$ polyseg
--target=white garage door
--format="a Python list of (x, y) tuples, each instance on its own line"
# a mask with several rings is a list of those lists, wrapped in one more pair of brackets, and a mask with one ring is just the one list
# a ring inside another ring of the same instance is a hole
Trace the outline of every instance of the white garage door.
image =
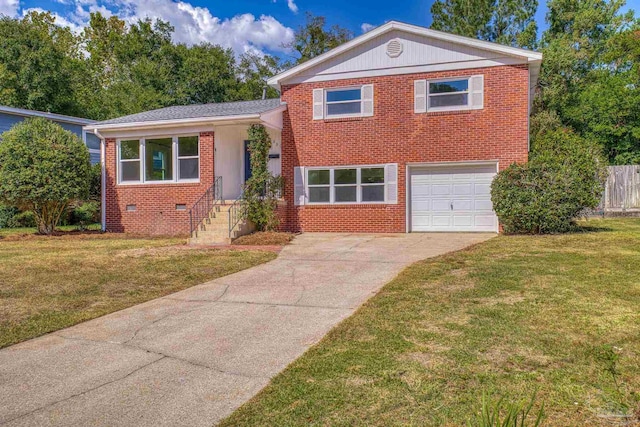
[(492, 208), (490, 193), (490, 185), (496, 173), (496, 165), (488, 166), (440, 167), (411, 169), (411, 183), (410, 188), (411, 206), (411, 231), (497, 231), (497, 218)]

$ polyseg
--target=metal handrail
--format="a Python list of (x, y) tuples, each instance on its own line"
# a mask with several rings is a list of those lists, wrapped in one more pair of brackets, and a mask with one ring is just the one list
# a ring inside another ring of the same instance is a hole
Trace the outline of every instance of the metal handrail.
[(190, 229), (191, 237), (197, 237), (199, 228), (205, 218), (207, 218), (216, 204), (221, 204), (222, 198), (222, 176), (216, 176), (213, 183), (195, 203), (189, 211)]
[(239, 223), (245, 219), (246, 215), (246, 204), (244, 198), (240, 197), (233, 202), (230, 206), (228, 211), (229, 225), (229, 238), (231, 239), (234, 230)]
[[(240, 222), (247, 218), (247, 207), (246, 200), (242, 196), (235, 200), (230, 206), (228, 211), (229, 225), (229, 237), (231, 240), (234, 231)], [(266, 194), (272, 191), (276, 199), (281, 199), (283, 192), (284, 183), (281, 179), (275, 188), (270, 188), (268, 183), (265, 188), (260, 197), (262, 200)]]

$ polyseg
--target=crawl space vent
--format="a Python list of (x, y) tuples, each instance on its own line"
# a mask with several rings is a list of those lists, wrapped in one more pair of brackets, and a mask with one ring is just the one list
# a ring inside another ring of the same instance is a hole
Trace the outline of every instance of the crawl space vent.
[(392, 58), (393, 58), (399, 57), (403, 50), (403, 46), (401, 42), (397, 39), (393, 39), (387, 43), (386, 50), (387, 55)]

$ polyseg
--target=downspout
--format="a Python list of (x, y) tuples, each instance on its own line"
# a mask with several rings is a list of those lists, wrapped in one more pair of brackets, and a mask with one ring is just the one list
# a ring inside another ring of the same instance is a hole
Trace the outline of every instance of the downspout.
[(104, 137), (100, 134), (97, 128), (94, 128), (94, 134), (100, 138), (101, 144), (100, 158), (101, 166), (101, 229), (103, 232), (106, 231), (106, 160), (106, 141)]
[(530, 63), (528, 66), (528, 100), (527, 123), (527, 151), (528, 155), (527, 160), (531, 151), (530, 130), (530, 122), (532, 110), (532, 104), (534, 96), (533, 95), (535, 92), (535, 86), (532, 90), (531, 74)]

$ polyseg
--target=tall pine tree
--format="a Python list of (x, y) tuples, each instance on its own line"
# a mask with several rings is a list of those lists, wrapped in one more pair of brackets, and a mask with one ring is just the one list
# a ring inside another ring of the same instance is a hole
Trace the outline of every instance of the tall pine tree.
[(538, 5), (537, 0), (436, 0), (431, 7), (433, 21), (431, 28), (460, 35), (517, 47), (530, 48), (535, 48), (537, 40), (537, 26), (534, 18)]

